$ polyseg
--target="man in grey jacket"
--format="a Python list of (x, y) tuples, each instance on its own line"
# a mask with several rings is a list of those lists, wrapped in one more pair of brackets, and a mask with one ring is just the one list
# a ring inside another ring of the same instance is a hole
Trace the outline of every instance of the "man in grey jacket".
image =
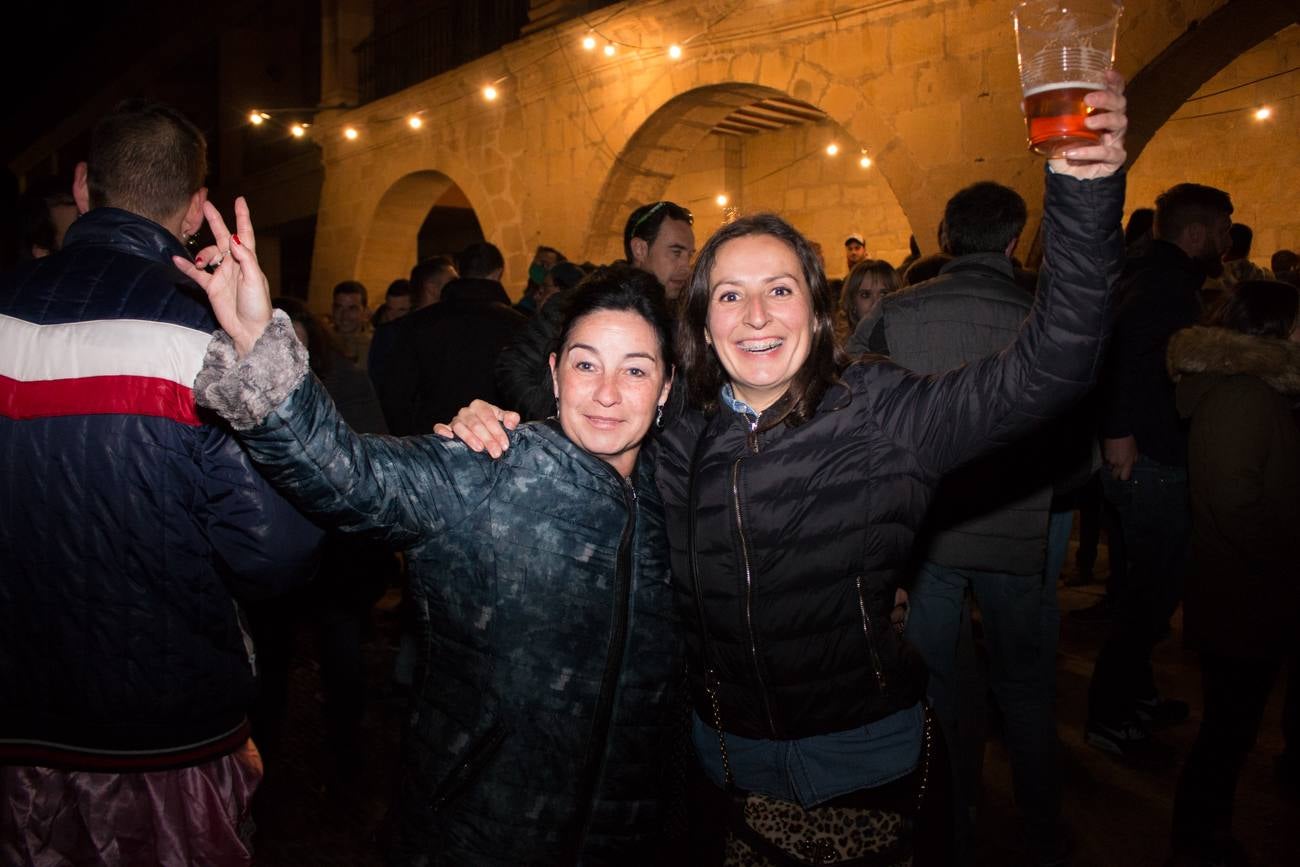
[[(971, 814), (977, 801), (983, 731), (984, 693), (959, 647), (968, 619), (966, 592), (971, 590), (980, 608), (989, 651), (991, 684), (1002, 711), (1017, 800), (1025, 814), (1032, 863), (1052, 864), (1059, 856), (1060, 779), (1053, 706), (1058, 613), (1054, 583), (1044, 580), (1044, 560), (1051, 494), (1050, 473), (1041, 450), (1023, 442), (946, 477), (935, 497), (927, 535), (918, 541), (919, 564), (910, 589), (911, 612), (906, 637), (921, 652), (930, 670), (928, 696), (943, 726), (953, 758), (959, 863), (974, 864)], [(865, 325), (867, 349), (891, 355), (899, 363), (918, 372), (941, 372), (999, 351), (1013, 340), (1033, 304), (1032, 296), (1017, 284), (1011, 259), (1027, 218), (1025, 202), (1017, 192), (992, 182), (979, 182), (956, 193), (945, 206), (945, 252), (953, 257), (936, 277), (886, 298), (879, 319)]]

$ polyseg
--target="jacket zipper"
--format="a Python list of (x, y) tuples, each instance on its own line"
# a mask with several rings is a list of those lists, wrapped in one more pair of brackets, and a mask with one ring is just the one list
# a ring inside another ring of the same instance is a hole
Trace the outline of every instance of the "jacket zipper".
[(878, 688), (882, 694), (887, 690), (887, 684), (882, 665), (874, 639), (870, 616), (868, 612), (863, 591), (862, 576), (858, 575), (856, 579), (857, 594), (864, 632)]
[(447, 778), (432, 801), (432, 811), (436, 812), (443, 808), (452, 797), (477, 776), (480, 769), (495, 753), (497, 749), (509, 734), (509, 730), (501, 723), (497, 723), (480, 741)]
[[(732, 481), (733, 497), (737, 530), (740, 539), (746, 589), (745, 594), (745, 618), (751, 653), (751, 659), (767, 719), (770, 733), (773, 738), (779, 737), (758, 657), (755, 631), (753, 626), (752, 609), (753, 581), (744, 526), (739, 487), (739, 479), (742, 457), (733, 464)], [(757, 419), (751, 423), (747, 438), (747, 444), (753, 453), (758, 454)]]
[(634, 486), (620, 475), (619, 479), (628, 513), (628, 517), (619, 544), (610, 634), (605, 667), (594, 715), (581, 777), (577, 803), (586, 814), (575, 842), (574, 860), (580, 856), (593, 819), (595, 788), (605, 765), (607, 737), (612, 720), (615, 695), (629, 632), (629, 604), (631, 592), (631, 543), (639, 502)]

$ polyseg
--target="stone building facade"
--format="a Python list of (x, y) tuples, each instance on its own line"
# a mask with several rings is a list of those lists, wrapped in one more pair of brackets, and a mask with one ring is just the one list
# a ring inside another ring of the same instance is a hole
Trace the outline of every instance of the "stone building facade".
[[(701, 236), (723, 219), (718, 194), (739, 210), (778, 209), (824, 245), (831, 274), (843, 272), (842, 241), (849, 231), (862, 231), (873, 254), (901, 260), (911, 232), (927, 252), (935, 248), (935, 229), (946, 197), (965, 184), (988, 177), (1018, 188), (1034, 208), (1041, 194), (1041, 161), (1026, 153), (1008, 3), (979, 0), (893, 0), (859, 3), (824, 0), (646, 0), (610, 6), (565, 20), (563, 3), (535, 2), (547, 25), (487, 56), (359, 108), (322, 115), (315, 128), (325, 167), (311, 283), (312, 302), (324, 307), (329, 287), (345, 278), (380, 286), (409, 269), (415, 258), (415, 232), (431, 206), (452, 189), (472, 206), (485, 235), (507, 255), (507, 286), (520, 287), (534, 246), (548, 243), (578, 260), (606, 261), (621, 255), (620, 231), (626, 214), (639, 203), (672, 197), (694, 210)], [(1296, 7), (1285, 0), (1170, 0), (1157, 4), (1130, 4), (1122, 20), (1118, 67), (1131, 80), (1135, 198), (1144, 203), (1191, 165), (1182, 155), (1198, 138), (1230, 135), (1186, 121), (1178, 131), (1195, 133), (1191, 143), (1160, 132), (1188, 98), (1221, 75), (1249, 76), (1260, 63), (1293, 57)], [(1292, 217), (1257, 206), (1261, 246), (1298, 242)], [(1195, 179), (1231, 185), (1258, 166), (1227, 166), (1229, 150), (1216, 159), (1193, 159)], [(1296, 170), (1294, 150), (1267, 156)], [(416, 111), (426, 122), (416, 131), (404, 122)], [(497, 88), (494, 102), (482, 97), (486, 85)]]

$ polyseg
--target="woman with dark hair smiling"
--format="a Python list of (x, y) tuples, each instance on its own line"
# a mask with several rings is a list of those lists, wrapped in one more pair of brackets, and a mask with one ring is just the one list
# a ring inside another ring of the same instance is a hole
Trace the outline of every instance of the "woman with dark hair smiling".
[[(559, 417), (513, 433), (509, 458), (493, 462), (434, 436), (398, 438), (357, 435), (348, 427), (308, 369), (307, 356), (283, 312), (273, 314), (243, 199), (236, 201), (237, 235), (231, 235), (210, 203), (204, 211), (223, 256), (213, 275), (178, 257), (175, 266), (206, 289), (220, 325), (195, 385), (197, 401), (225, 416), (264, 475), (321, 525), (406, 550), (422, 647), (413, 690), (390, 859), (402, 864), (634, 864), (656, 851), (660, 835), (661, 758), (674, 715), (671, 688), (680, 663), (671, 610), (664, 514), (642, 446), (670, 390), (674, 354), (662, 288), (652, 275), (626, 267), (600, 269), (573, 290), (561, 325), (560, 342), (550, 361)], [(209, 248), (199, 258), (211, 262), (218, 249)]]
[[(1111, 72), (1107, 89), (1086, 96), (1100, 142), (1051, 161), (1045, 186), (1043, 289), (1023, 330), (1004, 352), (942, 375), (918, 376), (876, 356), (850, 365), (834, 339), (835, 300), (813, 247), (799, 232), (774, 214), (742, 218), (719, 229), (702, 248), (683, 294), (677, 349), (694, 409), (665, 432), (655, 469), (667, 511), (678, 615), (685, 630), (695, 754), (708, 783), (695, 789), (703, 859), (750, 864), (827, 863), (953, 863), (945, 848), (949, 818), (941, 813), (932, 832), (915, 833), (915, 817), (925, 791), (947, 775), (929, 767), (932, 733), (924, 718), (925, 664), (890, 625), (901, 578), (933, 491), (944, 473), (988, 450), (1009, 444), (1067, 408), (1091, 387), (1101, 360), (1111, 291), (1122, 267), (1123, 138), (1127, 123), (1121, 77)], [(451, 426), (467, 443), (499, 454), (504, 443), (495, 408), (476, 403)]]

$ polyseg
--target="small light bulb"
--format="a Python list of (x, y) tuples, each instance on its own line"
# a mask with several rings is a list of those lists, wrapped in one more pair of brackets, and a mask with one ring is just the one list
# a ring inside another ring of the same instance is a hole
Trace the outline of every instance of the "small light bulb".
[(717, 205), (720, 207), (724, 207), (728, 204), (729, 198), (724, 194), (717, 195), (715, 200)]
[(423, 123), (422, 119), (417, 115), (413, 115), (408, 118), (408, 124), (413, 130), (422, 128)]
[(353, 127), (349, 126), (344, 129), (343, 134), (346, 139), (350, 141), (357, 139), (359, 135), (358, 131)]
[(872, 164), (872, 160), (868, 156), (864, 155), (859, 159), (859, 165), (864, 169), (870, 168)]
[(261, 113), (255, 111), (249, 114), (249, 122), (254, 125), (261, 125), (265, 119)]
[(681, 45), (673, 43), (675, 44), (670, 45), (668, 49), (668, 55), (671, 59), (676, 60), (681, 58), (683, 51)]
[(833, 157), (837, 155), (839, 151), (839, 146), (833, 142), (826, 147), (826, 154)]
[(305, 136), (305, 128), (302, 124), (294, 123), (290, 129), (291, 135), (296, 138), (301, 138)]
[(609, 43), (605, 45), (603, 50), (606, 57), (614, 57), (616, 53), (616, 48), (613, 43)]
[(1255, 110), (1254, 115), (1255, 119), (1260, 121), (1268, 119), (1272, 115), (1272, 111), (1270, 107), (1265, 106)]
[(589, 35), (584, 37), (581, 44), (584, 49), (588, 51), (593, 51), (597, 44), (596, 40), (593, 36)]
[(482, 90), (482, 94), (484, 99), (490, 102), (496, 100), (499, 94), (496, 88), (492, 85), (486, 85)]

